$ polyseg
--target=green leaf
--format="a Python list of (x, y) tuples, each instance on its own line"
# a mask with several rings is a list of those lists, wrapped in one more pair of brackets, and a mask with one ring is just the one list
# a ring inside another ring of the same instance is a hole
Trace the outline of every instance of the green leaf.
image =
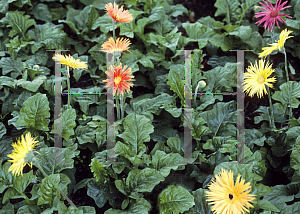
[(31, 47), (33, 53), (34, 53), (39, 50), (43, 45), (47, 49), (63, 49), (67, 43), (67, 34), (62, 30), (63, 26), (62, 24), (60, 25), (55, 25), (49, 22), (42, 25), (40, 25), (36, 24), (34, 29), (33, 30), (29, 30), (26, 35), (29, 37), (33, 38), (35, 40), (35, 44)]
[(72, 8), (69, 8), (67, 14), (66, 20), (58, 20), (58, 23), (64, 23), (68, 24), (68, 25), (75, 33), (79, 35), (80, 33), (76, 26), (78, 24), (75, 18), (77, 16), (80, 14), (80, 10), (76, 10)]
[(158, 171), (159, 171), (162, 176), (167, 177), (170, 173), (171, 169), (176, 170), (177, 170), (179, 166), (184, 165), (184, 160), (182, 156), (180, 154), (176, 153), (167, 154), (163, 151), (159, 151), (158, 149), (152, 157), (152, 164), (154, 168)]
[(266, 138), (261, 132), (256, 129), (246, 129), (245, 132), (245, 141), (247, 146), (251, 149), (253, 148), (254, 144), (258, 145), (259, 146), (264, 146), (264, 142), (266, 139)]
[(200, 188), (195, 191), (192, 192), (193, 196), (195, 200), (195, 206), (190, 209), (189, 212), (197, 214), (211, 214), (211, 205), (208, 205), (208, 202), (206, 200), (206, 192), (208, 192), (208, 190)]
[(32, 11), (33, 14), (35, 19), (36, 19), (47, 22), (52, 22), (52, 14), (51, 14), (47, 5), (42, 3), (40, 3), (36, 5)]
[(184, 92), (184, 84), (183, 75), (182, 71), (184, 70), (184, 66), (182, 65), (174, 65), (173, 67), (172, 65), (168, 75), (168, 79), (167, 84), (171, 86), (171, 88), (170, 89), (176, 93), (182, 101), (182, 105), (185, 99)]
[(170, 5), (170, 11), (169, 9), (168, 14), (170, 14), (170, 16), (177, 17), (177, 16), (185, 14), (188, 15), (188, 11), (187, 8), (186, 8), (181, 4), (177, 4), (175, 5)]
[[(43, 168), (47, 175), (56, 174), (60, 172), (65, 169), (70, 169), (74, 167), (74, 162), (73, 158), (80, 153), (76, 150), (77, 148), (77, 144), (75, 144), (71, 146), (66, 148), (52, 147), (42, 148), (39, 150), (39, 154), (37, 156), (39, 163), (43, 163)], [(39, 177), (43, 176), (39, 170), (38, 173)], [(34, 161), (33, 164), (35, 165)]]
[(17, 124), (19, 125), (23, 125), (29, 128), (33, 128), (44, 131), (49, 131), (48, 127), (48, 123), (45, 118), (49, 118), (50, 114), (49, 109), (50, 111), (48, 99), (45, 94), (41, 94), (40, 93), (28, 98), (24, 103), (24, 105), (20, 111), (21, 117), (17, 120)]
[(20, 11), (16, 10), (18, 11), (9, 11), (4, 18), (1, 19), (1, 22), (9, 27), (13, 28), (9, 31), (9, 36), (12, 37), (19, 33), (24, 37), (25, 34), (29, 27), (36, 24), (37, 23), (33, 20), (35, 19), (28, 19), (31, 17), (28, 15), (22, 15), (26, 12), (22, 11)]
[(288, 83), (283, 83), (285, 84), (280, 85), (280, 91), (275, 91), (275, 92), (272, 96), (273, 99), (278, 101), (282, 103), (282, 105), (287, 106), (289, 102), (289, 95), (290, 93), (291, 107), (294, 108), (298, 108), (298, 107), (300, 103), (298, 99), (296, 98), (300, 98), (300, 82), (290, 81), (290, 92), (289, 94), (288, 87)]
[(104, 168), (103, 170), (103, 165), (99, 163), (100, 162), (96, 159), (94, 157), (91, 161), (90, 165), (89, 165), (91, 169), (91, 170), (94, 174), (95, 179), (96, 177), (97, 182), (100, 181), (105, 183), (106, 181), (105, 175), (107, 174), (106, 170)]
[(227, 23), (228, 24), (232, 23), (233, 21), (237, 21), (241, 12), (241, 9), (239, 8), (240, 4), (241, 3), (237, 0), (217, 0), (215, 4), (214, 5), (217, 9), (216, 13), (215, 11), (215, 16), (224, 15), (224, 13), (226, 17), (224, 19)]
[(242, 39), (243, 40), (249, 40), (252, 32), (252, 28), (249, 26), (239, 26), (229, 33), (229, 35), (233, 35), (238, 37)]
[(195, 205), (194, 198), (189, 192), (189, 191), (184, 188), (180, 186), (177, 187), (172, 185), (170, 185), (160, 193), (158, 197), (158, 204), (160, 212), (161, 213), (168, 213), (172, 212), (174, 214), (178, 214), (187, 211), (192, 207)]
[(150, 134), (154, 132), (154, 128), (149, 121), (145, 116), (136, 114), (137, 113), (133, 113), (128, 115), (127, 115), (123, 123), (123, 126), (125, 130), (123, 133), (118, 135), (118, 137), (122, 138), (124, 140), (124, 144), (126, 144), (131, 150), (135, 152), (135, 154), (141, 155), (143, 154), (138, 154), (139, 151), (143, 152), (140, 149), (141, 145), (145, 142), (149, 142), (150, 140)]
[(80, 125), (76, 127), (75, 133), (77, 137), (76, 137), (79, 143), (79, 144), (83, 144), (88, 143), (88, 142), (93, 143), (95, 139), (94, 131), (95, 130), (87, 125), (84, 126)]
[(136, 169), (130, 171), (126, 180), (126, 186), (128, 186), (132, 191), (130, 192), (151, 192), (155, 186), (159, 184), (162, 181), (164, 181), (164, 178), (157, 170), (149, 168), (146, 168), (142, 170)]
[(119, 202), (121, 203), (123, 198), (124, 198), (121, 194), (117, 192), (117, 190), (110, 188), (111, 187), (105, 184), (99, 183), (97, 185), (91, 180), (92, 181), (88, 182), (87, 189), (87, 195), (93, 198), (96, 204), (99, 208), (102, 208), (107, 202), (108, 200), (111, 205), (112, 205)]
[[(60, 135), (66, 140), (68, 140), (70, 136), (74, 135), (74, 128), (76, 127), (76, 123), (75, 121), (76, 117), (76, 113), (75, 109), (67, 109), (62, 113), (62, 117), (60, 117), (54, 121), (54, 123), (52, 126), (51, 134), (52, 133), (62, 134)], [(60, 128), (62, 129), (59, 129)]]
[(140, 19), (137, 21), (137, 25), (135, 26), (134, 27), (134, 32), (138, 34), (141, 38), (142, 38), (146, 37), (144, 35), (144, 29), (146, 25), (150, 22), (151, 22), (153, 21), (149, 18), (145, 18), (147, 17)]
[(235, 101), (231, 101), (227, 103), (224, 103), (220, 102), (214, 105), (212, 110), (209, 110), (205, 112), (200, 113), (200, 115), (206, 122), (210, 130), (213, 132), (214, 136), (226, 136), (227, 133), (228, 135), (228, 124), (236, 124), (236, 113), (237, 115), (236, 105)]
[(0, 61), (0, 66), (2, 69), (2, 74), (5, 75), (12, 71), (16, 71), (20, 74), (22, 74), (22, 61), (19, 59), (14, 60), (10, 57), (2, 57)]
[(233, 92), (233, 91), (232, 87), (236, 87), (236, 76), (237, 68), (236, 63), (225, 63), (227, 64), (223, 67), (219, 66), (211, 70), (204, 72), (203, 75), (207, 80), (209, 80), (205, 89), (206, 89), (212, 92), (216, 92), (217, 90), (222, 91)]
[(9, 203), (8, 202), (5, 206), (4, 205), (0, 211), (0, 214), (15, 214), (14, 208), (13, 204)]
[[(100, 27), (101, 32), (105, 33), (106, 34), (110, 31), (114, 30), (113, 29), (113, 24), (112, 26), (113, 20), (111, 17), (109, 17), (107, 13), (106, 14), (98, 18), (97, 19), (93, 24), (92, 29), (93, 30), (94, 30), (99, 27)], [(115, 24), (114, 27), (115, 30), (117, 28), (117, 24)]]
[[(279, 103), (275, 103), (274, 105), (273, 103), (273, 108), (274, 118), (275, 122), (283, 123), (287, 121), (286, 120), (284, 116), (285, 110), (284, 106), (283, 105)], [(270, 119), (269, 107), (263, 106), (261, 106), (256, 110), (253, 112), (258, 112), (262, 114), (254, 117), (254, 123), (257, 124), (264, 120), (269, 121)]]
[(135, 21), (140, 14), (145, 13), (142, 11), (138, 11), (131, 9), (130, 8), (129, 13), (131, 13), (134, 19), (129, 23), (122, 23), (122, 25), (120, 27), (120, 35), (124, 35), (130, 38), (134, 38), (134, 31)]
[[(51, 207), (55, 196), (60, 196), (59, 189), (58, 191), (52, 183), (52, 182), (59, 186), (60, 180), (60, 174), (52, 174), (42, 180), (42, 182), (38, 191), (38, 195), (40, 195), (40, 197), (38, 199), (37, 205), (49, 204)], [(49, 180), (50, 178), (52, 181), (51, 183)]]
[(46, 76), (39, 76), (33, 79), (35, 80), (32, 81), (27, 81), (23, 79), (20, 79), (16, 81), (16, 82), (18, 86), (21, 85), (22, 87), (23, 88), (28, 90), (29, 91), (33, 92), (37, 92), (37, 91), (39, 88), (44, 82), (46, 78)]

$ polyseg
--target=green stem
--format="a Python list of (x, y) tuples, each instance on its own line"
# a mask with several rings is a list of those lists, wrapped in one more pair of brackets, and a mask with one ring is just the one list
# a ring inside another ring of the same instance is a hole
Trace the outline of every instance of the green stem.
[(56, 189), (60, 191), (60, 192), (65, 198), (69, 203), (71, 205), (76, 208), (77, 211), (78, 209), (75, 205), (63, 192), (49, 177), (45, 172), (41, 166), (36, 158), (34, 156), (34, 159), (33, 159), (37, 164), (38, 167), (44, 176), (48, 178), (48, 179)]
[(119, 99), (119, 95), (115, 94), (116, 105), (117, 109), (117, 120), (120, 120), (120, 108)]
[(290, 97), (290, 85), (288, 72), (287, 65), (287, 59), (286, 52), (284, 49), (284, 53), (283, 51), (285, 58), (285, 68), (287, 81), (288, 85), (288, 89), (289, 103), (288, 102), (289, 108), (289, 121), (292, 116), (292, 109)]
[(274, 128), (275, 128), (275, 124), (273, 112), (273, 108), (271, 98), (269, 87), (267, 87), (268, 96), (270, 105), (271, 118), (270, 123), (271, 129)]
[(69, 98), (70, 94), (70, 87), (69, 72), (69, 66), (67, 66), (67, 74), (68, 72), (67, 77), (68, 92), (68, 103), (67, 107), (69, 110), (70, 104), (70, 96)]
[(120, 97), (121, 111), (121, 119), (125, 118), (124, 117), (124, 94), (121, 94)]
[(115, 29), (114, 28), (115, 20), (113, 18), (113, 38), (115, 42)]

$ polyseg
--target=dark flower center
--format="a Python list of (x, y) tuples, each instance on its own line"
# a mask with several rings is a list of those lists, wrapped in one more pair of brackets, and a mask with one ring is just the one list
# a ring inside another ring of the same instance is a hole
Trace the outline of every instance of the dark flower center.
[(270, 14), (270, 17), (273, 18), (277, 17), (278, 13), (278, 11), (274, 10), (272, 10)]
[(229, 194), (230, 201), (231, 200), (233, 199), (233, 195), (231, 194)]

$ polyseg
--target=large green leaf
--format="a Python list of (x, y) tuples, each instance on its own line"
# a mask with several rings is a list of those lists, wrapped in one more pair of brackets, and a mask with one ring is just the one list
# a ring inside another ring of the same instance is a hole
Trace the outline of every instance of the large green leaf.
[(119, 210), (111, 208), (103, 213), (106, 214), (148, 214), (151, 209), (151, 205), (148, 201), (143, 198), (138, 198), (140, 199), (133, 200), (135, 201), (131, 203), (128, 210)]
[(29, 81), (22, 79), (16, 80), (16, 82), (18, 86), (20, 85), (23, 87), (21, 88), (27, 89), (27, 90), (32, 92), (36, 92), (39, 88), (44, 82), (46, 80), (46, 76), (39, 76), (35, 78), (34, 79), (33, 81)]
[(159, 184), (162, 181), (164, 181), (164, 178), (157, 170), (149, 168), (146, 168), (142, 170), (136, 169), (130, 171), (126, 180), (126, 186), (128, 186), (132, 191), (133, 192), (151, 192), (155, 186)]
[[(60, 172), (65, 169), (70, 169), (74, 167), (74, 162), (73, 158), (80, 153), (76, 150), (77, 148), (77, 144), (75, 144), (70, 147), (65, 148), (53, 147), (41, 148), (37, 157), (40, 164), (42, 163), (43, 170), (45, 171), (47, 175), (56, 174)], [(43, 177), (43, 176), (39, 170), (37, 174), (39, 177)], [(34, 161), (33, 164), (35, 165)]]
[[(6, 156), (11, 153), (13, 149), (12, 145), (11, 145), (13, 141), (11, 137), (3, 136), (5, 137), (1, 138), (0, 143), (0, 161), (5, 160), (11, 159), (10, 158)], [(3, 126), (4, 126), (1, 122), (2, 130), (2, 134), (3, 132)], [(6, 133), (6, 128), (5, 131)]]
[(35, 25), (35, 27), (33, 30), (29, 30), (26, 35), (31, 38), (35, 39), (35, 44), (31, 46), (32, 52), (34, 53), (40, 49), (41, 47), (45, 46), (46, 49), (63, 49), (67, 43), (67, 34), (62, 30), (63, 26), (62, 24), (60, 25), (55, 25), (52, 23), (48, 22), (42, 25)]
[(12, 58), (10, 57), (2, 57), (0, 61), (0, 67), (2, 67), (2, 74), (5, 75), (12, 71), (15, 71), (19, 73), (20, 74), (22, 74), (22, 61), (20, 59), (12, 60)]
[[(228, 125), (231, 124), (236, 124), (236, 116), (237, 112), (236, 108), (237, 108), (235, 101), (231, 101), (227, 103), (224, 103), (220, 102), (214, 105), (212, 110), (200, 113), (200, 115), (206, 122), (209, 128), (212, 132), (214, 136), (225, 136), (232, 131), (228, 129)], [(232, 136), (232, 132), (230, 135)]]
[(4, 18), (1, 19), (1, 22), (9, 27), (13, 28), (9, 31), (9, 36), (12, 37), (19, 33), (24, 37), (25, 34), (29, 27), (36, 24), (37, 23), (33, 20), (35, 19), (28, 19), (31, 17), (28, 15), (22, 15), (26, 12), (22, 11), (20, 11), (16, 10), (18, 11), (9, 11)]
[[(276, 91), (272, 96), (273, 99), (278, 101), (282, 103), (282, 105), (287, 106), (289, 102), (289, 98), (290, 96), (291, 103), (291, 107), (294, 108), (298, 108), (300, 101), (296, 98), (300, 98), (300, 84), (299, 82), (291, 81), (289, 82), (290, 86), (289, 88), (288, 83), (283, 83), (285, 84), (280, 85), (280, 91)], [(290, 87), (290, 93), (288, 90)]]
[[(106, 34), (110, 31), (114, 30), (113, 29), (113, 19), (110, 17), (109, 17), (107, 13), (106, 14), (102, 16), (97, 18), (98, 19), (94, 21), (92, 26), (92, 30), (94, 30), (99, 27), (100, 27), (101, 32), (105, 33)], [(115, 22), (114, 29), (116, 29), (117, 28), (117, 24)]]
[[(76, 113), (75, 109), (68, 109), (63, 112), (62, 117), (60, 117), (54, 121), (54, 123), (52, 127), (51, 133), (61, 133), (63, 138), (66, 140), (68, 140), (70, 136), (74, 135), (74, 128), (76, 127), (76, 123), (75, 121), (76, 117)], [(57, 129), (61, 126), (61, 130)]]
[(168, 75), (168, 79), (167, 84), (172, 87), (170, 89), (176, 93), (179, 97), (181, 100), (181, 104), (183, 105), (185, 100), (184, 89), (184, 85), (183, 74), (184, 66), (182, 65), (176, 65), (169, 67), (171, 68)]
[(180, 186), (177, 187), (172, 185), (170, 185), (160, 193), (158, 197), (158, 204), (160, 212), (161, 213), (168, 213), (172, 212), (174, 214), (178, 214), (188, 210), (195, 205), (194, 198), (189, 192), (189, 191), (184, 188)]
[(290, 156), (290, 165), (295, 171), (292, 179), (292, 183), (300, 183), (299, 181), (300, 173), (300, 136), (298, 136), (294, 145), (292, 152)]
[(154, 132), (154, 128), (149, 121), (145, 116), (136, 114), (137, 113), (134, 113), (127, 115), (123, 123), (123, 126), (125, 130), (123, 133), (117, 136), (123, 139), (125, 144), (128, 145), (131, 150), (137, 154), (138, 154), (139, 148), (144, 142), (149, 142), (150, 140), (150, 134)]
[(211, 205), (208, 205), (208, 202), (206, 200), (206, 193), (208, 190), (200, 188), (195, 191), (192, 192), (193, 196), (195, 200), (195, 206), (190, 209), (189, 212), (191, 212), (195, 214), (211, 214)]
[(41, 20), (47, 22), (52, 22), (52, 15), (49, 10), (48, 5), (41, 3), (40, 3), (36, 5), (32, 11), (33, 14), (35, 19)]
[(28, 98), (24, 103), (24, 105), (20, 111), (21, 117), (17, 120), (17, 124), (19, 125), (23, 125), (29, 128), (33, 128), (44, 131), (49, 131), (48, 127), (48, 123), (45, 118), (49, 118), (50, 116), (49, 107), (49, 103), (46, 95), (38, 93), (38, 94)]
[(217, 0), (215, 4), (214, 5), (217, 9), (216, 13), (215, 11), (215, 16), (223, 15), (227, 16), (224, 19), (227, 23), (228, 24), (238, 20), (241, 12), (241, 9), (239, 8), (240, 4), (241, 3), (237, 0)]
[[(63, 198), (58, 189), (56, 189), (52, 182), (56, 184), (58, 186), (59, 186), (62, 191), (66, 194), (67, 194), (67, 186), (70, 182), (70, 180), (67, 175), (63, 174), (52, 174), (42, 180), (40, 187), (37, 193), (41, 196), (38, 199), (37, 205), (48, 204), (49, 204), (51, 207), (55, 196), (57, 196), (61, 198)], [(53, 182), (49, 181), (50, 178), (52, 181)]]
[(11, 172), (8, 171), (9, 167), (11, 166), (11, 162), (6, 162), (3, 166), (1, 160), (0, 169), (0, 193), (3, 193), (5, 189), (6, 190), (2, 200), (3, 205), (8, 199), (14, 199), (19, 198), (28, 199), (26, 195), (24, 195), (24, 192), (27, 187), (30, 183), (36, 179), (36, 176), (34, 175), (32, 170), (28, 173), (26, 173), (21, 176), (13, 176)]
[(167, 154), (163, 151), (159, 151), (158, 149), (152, 157), (152, 164), (155, 169), (160, 172), (160, 174), (166, 177), (170, 174), (171, 169), (176, 170), (177, 170), (180, 165), (186, 165), (182, 162), (184, 162), (184, 159), (180, 154), (176, 153)]

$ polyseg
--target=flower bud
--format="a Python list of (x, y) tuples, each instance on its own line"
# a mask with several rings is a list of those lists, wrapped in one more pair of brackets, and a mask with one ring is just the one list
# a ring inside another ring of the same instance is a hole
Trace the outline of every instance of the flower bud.
[(34, 70), (38, 70), (40, 68), (39, 65), (34, 65), (33, 68)]
[(205, 87), (206, 86), (206, 82), (202, 80), (198, 82), (197, 87), (197, 88), (201, 88), (200, 89)]

